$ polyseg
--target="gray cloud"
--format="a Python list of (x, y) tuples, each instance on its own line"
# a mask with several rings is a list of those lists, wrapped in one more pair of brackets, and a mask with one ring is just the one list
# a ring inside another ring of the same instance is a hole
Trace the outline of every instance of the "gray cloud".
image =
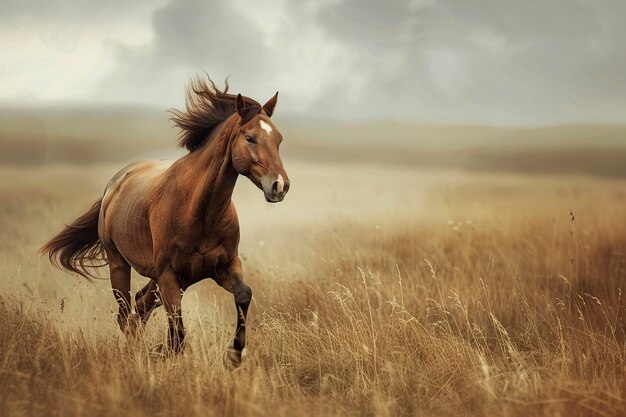
[[(620, 21), (626, 15), (624, 3), (555, 1), (547, 2), (486, 1), (430, 2), (411, 9), (408, 3), (395, 5), (392, 10), (380, 10), (380, 3), (366, 3), (352, 0), (343, 3), (331, 13), (318, 16), (320, 25), (343, 39), (358, 51), (352, 72), (365, 71), (370, 90), (363, 90), (357, 101), (364, 102), (368, 100), (386, 104), (397, 116), (431, 120), (482, 120), (505, 123), (545, 123), (576, 120), (624, 120), (626, 100), (619, 87), (626, 84), (626, 56), (620, 52), (626, 45), (626, 31)], [(338, 100), (344, 93), (336, 92)]]
[(114, 69), (100, 84), (99, 88), (102, 94), (117, 94), (124, 96), (130, 91), (142, 97), (144, 101), (161, 104), (167, 99), (175, 98), (175, 104), (181, 104), (183, 96), (183, 88), (191, 76), (206, 71), (219, 83), (234, 70), (254, 72), (265, 62), (270, 51), (260, 40), (262, 36), (255, 23), (241, 15), (225, 0), (209, 2), (202, 1), (174, 0), (154, 12), (152, 18), (152, 27), (155, 37), (149, 45), (135, 46), (128, 46), (121, 43), (117, 45), (117, 56), (118, 64)]
[[(206, 71), (219, 81), (229, 74), (234, 88), (261, 101), (277, 90), (281, 90), (280, 112), (317, 117), (350, 118), (392, 118), (424, 121), (534, 124), (579, 121), (626, 121), (626, 53), (625, 1), (530, 0), (523, 2), (508, 0), (396, 0), (392, 1), (356, 0), (233, 2), (225, 1), (173, 0), (154, 9), (150, 22), (152, 39), (139, 45), (125, 38), (114, 42), (116, 52), (112, 69), (93, 88), (96, 96), (105, 101), (146, 103), (161, 107), (182, 105), (184, 88), (190, 76)], [(73, 21), (107, 21), (130, 6), (121, 3), (111, 6), (104, 2), (88, 2), (60, 13), (51, 11), (48, 2), (31, 2), (42, 20), (48, 15)], [(11, 22), (27, 19), (20, 6), (13, 5), (5, 16)]]

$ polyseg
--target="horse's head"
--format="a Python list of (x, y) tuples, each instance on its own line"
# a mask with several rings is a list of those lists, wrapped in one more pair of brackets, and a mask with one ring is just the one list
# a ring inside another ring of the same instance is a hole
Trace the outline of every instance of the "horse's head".
[(236, 136), (232, 143), (232, 161), (237, 172), (247, 177), (259, 188), (264, 192), (266, 201), (274, 203), (282, 201), (289, 189), (290, 183), (279, 154), (279, 148), (282, 141), (282, 136), (270, 119), (277, 101), (278, 92), (271, 99), (260, 108), (251, 106), (247, 103), (239, 93), (237, 97), (236, 108), (240, 118), (237, 128)]

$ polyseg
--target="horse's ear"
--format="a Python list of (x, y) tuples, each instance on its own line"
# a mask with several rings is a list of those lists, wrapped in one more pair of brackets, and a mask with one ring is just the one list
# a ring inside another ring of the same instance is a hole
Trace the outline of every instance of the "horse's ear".
[(274, 111), (274, 109), (277, 103), (278, 93), (277, 91), (276, 94), (271, 98), (263, 105), (263, 109), (268, 116), (269, 117), (271, 117)]
[(236, 100), (236, 108), (237, 112), (242, 119), (243, 119), (246, 113), (246, 104), (241, 94), (238, 94)]

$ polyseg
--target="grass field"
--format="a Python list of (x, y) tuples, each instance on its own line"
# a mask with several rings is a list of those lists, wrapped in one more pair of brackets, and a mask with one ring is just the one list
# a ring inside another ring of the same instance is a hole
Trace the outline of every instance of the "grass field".
[[(240, 180), (235, 197), (241, 219), (245, 279), (254, 291), (249, 323), (247, 356), (241, 369), (229, 373), (221, 360), (234, 331), (235, 311), (231, 296), (209, 280), (185, 293), (183, 305), (189, 340), (188, 348), (180, 357), (162, 358), (149, 353), (167, 335), (164, 311), (156, 312), (140, 340), (126, 341), (115, 324), (116, 304), (105, 279), (93, 285), (51, 268), (47, 260), (37, 257), (37, 248), (60, 227), (89, 207), (118, 165), (21, 167), (0, 167), (0, 416), (332, 416), (434, 416), (467, 415), (554, 416), (622, 416), (626, 407), (626, 333), (624, 291), (626, 284), (626, 181), (574, 176), (533, 176), (425, 170), (410, 167), (317, 165), (285, 161), (293, 186), (284, 204), (270, 207), (245, 179)], [(137, 289), (146, 280), (138, 276), (134, 284)]]

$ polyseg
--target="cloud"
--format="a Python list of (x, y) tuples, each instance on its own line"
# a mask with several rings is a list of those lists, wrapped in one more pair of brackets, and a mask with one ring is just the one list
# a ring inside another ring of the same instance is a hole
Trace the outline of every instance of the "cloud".
[(105, 2), (92, 0), (60, 0), (51, 2), (44, 0), (0, 1), (0, 97), (3, 101), (16, 104), (35, 103), (50, 101), (76, 101), (93, 100), (94, 87), (100, 78), (111, 71), (115, 64), (111, 59), (111, 41), (118, 39), (132, 39), (136, 42), (147, 42), (152, 33), (145, 20), (155, 8), (155, 2), (125, 2), (114, 0)]
[[(378, 3), (350, 0), (342, 3), (330, 13), (319, 17), (319, 24), (357, 52), (351, 73), (364, 73), (369, 89), (363, 89), (354, 101), (381, 103), (388, 109), (382, 116), (442, 121), (487, 121), (493, 123), (547, 123), (578, 120), (624, 120), (626, 99), (616, 86), (626, 85), (626, 56), (620, 52), (626, 45), (626, 32), (619, 16), (625, 16), (626, 5), (616, 2), (573, 2), (565, 0), (546, 2), (486, 1), (442, 1), (418, 4), (415, 8), (411, 3), (392, 2), (393, 7), (385, 8)], [(349, 93), (336, 90), (337, 100)], [(366, 117), (376, 116), (369, 110), (362, 113)]]
[[(394, 0), (386, 2), (371, 0), (301, 0), (230, 1), (172, 0), (153, 8), (144, 24), (137, 24), (137, 36), (127, 29), (97, 37), (104, 46), (83, 52), (93, 67), (102, 66), (98, 82), (86, 76), (82, 89), (101, 101), (148, 104), (163, 108), (184, 104), (184, 86), (191, 76), (207, 71), (218, 82), (230, 74), (232, 89), (262, 101), (280, 89), (279, 113), (314, 117), (402, 119), (442, 122), (480, 122), (502, 124), (536, 124), (581, 121), (626, 121), (626, 98), (621, 87), (626, 84), (626, 27), (622, 23), (626, 13), (626, 3), (619, 1), (530, 0), (522, 2), (510, 0)], [(131, 6), (145, 11), (150, 3), (76, 2), (68, 0), (60, 11), (53, 11), (49, 2), (29, 1), (29, 14), (14, 2), (3, 22), (28, 22), (31, 16), (90, 35), (127, 15)], [(50, 93), (73, 91), (70, 83), (62, 81)], [(61, 49), (72, 50), (71, 40), (59, 43)], [(56, 30), (51, 38), (60, 38)]]
[(182, 105), (184, 94), (183, 87), (192, 75), (208, 73), (217, 83), (229, 75), (233, 88), (261, 101), (272, 96), (276, 90), (281, 90), (281, 109), (291, 109), (292, 113), (305, 111), (311, 103), (322, 96), (347, 73), (349, 61), (341, 47), (320, 29), (311, 18), (323, 2), (303, 2), (298, 6), (291, 6), (279, 0), (265, 1), (260, 8), (258, 2), (237, 3), (221, 0), (211, 2), (187, 0), (174, 0), (154, 12), (151, 24), (154, 36), (149, 45), (131, 46), (121, 43), (117, 44), (117, 65), (109, 75), (103, 79), (98, 88), (101, 93), (122, 97), (130, 93), (144, 102), (161, 103), (167, 98), (175, 105)]

